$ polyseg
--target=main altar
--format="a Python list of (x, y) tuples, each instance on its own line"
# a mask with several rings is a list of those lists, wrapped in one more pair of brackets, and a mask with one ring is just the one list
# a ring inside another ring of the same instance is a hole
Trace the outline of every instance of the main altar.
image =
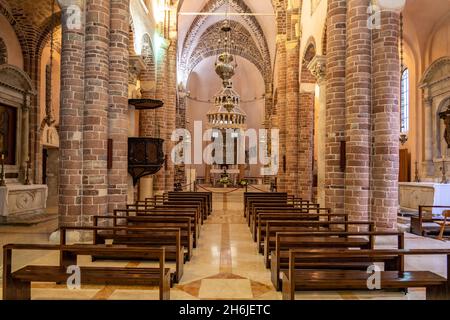
[[(430, 183), (424, 182), (411, 183), (399, 183), (399, 201), (401, 210), (413, 211), (417, 211), (419, 206), (450, 206), (450, 184), (443, 184), (428, 182)], [(441, 215), (445, 209), (437, 209), (433, 209), (433, 215)]]

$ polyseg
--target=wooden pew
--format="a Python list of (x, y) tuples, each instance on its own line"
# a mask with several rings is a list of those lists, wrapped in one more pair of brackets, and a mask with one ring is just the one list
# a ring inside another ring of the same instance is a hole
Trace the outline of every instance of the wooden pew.
[(326, 263), (331, 260), (342, 263), (367, 262), (375, 263), (391, 257), (398, 261), (397, 268), (380, 272), (381, 290), (406, 290), (413, 287), (426, 288), (426, 300), (448, 300), (450, 289), (450, 267), (447, 268), (447, 279), (430, 271), (404, 271), (404, 257), (414, 255), (447, 255), (447, 265), (450, 266), (450, 249), (409, 250), (401, 249), (399, 250), (358, 250), (336, 251), (298, 250), (289, 250), (289, 270), (282, 272), (282, 292), (283, 300), (295, 300), (295, 291), (308, 291), (331, 290), (335, 291), (348, 290), (369, 290), (367, 283), (370, 274), (365, 270), (344, 270), (339, 268), (324, 270), (311, 269), (310, 267), (302, 268), (297, 265), (298, 259), (307, 259), (316, 263)]
[[(171, 201), (165, 200), (161, 202), (152, 198), (148, 198), (144, 201), (138, 201), (134, 204), (140, 206), (145, 206), (146, 208), (159, 207), (169, 207), (169, 206), (195, 209), (199, 211), (201, 222), (203, 225), (203, 221), (207, 219), (207, 215), (204, 205), (202, 201), (193, 199), (189, 200), (181, 200)], [(127, 206), (132, 207), (132, 204)]]
[(244, 195), (244, 216), (246, 216), (247, 208), (249, 199), (256, 197), (263, 197), (266, 199), (279, 198), (283, 199), (284, 198), (287, 203), (288, 195), (288, 194), (284, 192), (279, 192), (274, 193), (270, 192), (245, 192)]
[(179, 199), (198, 199), (202, 200), (205, 204), (205, 208), (209, 216), (212, 212), (212, 193), (210, 192), (189, 192), (183, 191), (185, 192), (168, 192), (167, 194), (167, 198), (169, 201)]
[(94, 226), (101, 226), (99, 221), (112, 221), (114, 227), (139, 227), (162, 228), (178, 228), (181, 232), (181, 244), (186, 250), (185, 261), (190, 261), (193, 253), (193, 237), (194, 239), (193, 230), (191, 224), (191, 218), (187, 217), (182, 217), (159, 215), (148, 215), (144, 216), (93, 216)]
[[(256, 241), (258, 245), (258, 249), (259, 253), (263, 253), (264, 243), (265, 239), (266, 225), (267, 221), (304, 221), (317, 222), (321, 221), (328, 222), (334, 221), (339, 222), (348, 222), (348, 214), (326, 214), (306, 213), (288, 212), (286, 213), (260, 213), (258, 216), (258, 221), (256, 225), (257, 228), (255, 232), (256, 234)], [(343, 231), (348, 231), (345, 223)], [(341, 220), (337, 220), (338, 217)]]
[(47, 265), (27, 265), (15, 271), (12, 270), (12, 257), (13, 251), (20, 250), (32, 250), (59, 251), (61, 255), (76, 257), (71, 261), (65, 260), (64, 263), (70, 263), (70, 265), (77, 265), (76, 258), (81, 255), (87, 255), (91, 256), (96, 254), (142, 256), (158, 256), (159, 267), (155, 268), (139, 268), (103, 267), (80, 267), (81, 279), (81, 285), (124, 285), (129, 286), (133, 285), (144, 286), (159, 286), (159, 294), (160, 300), (170, 300), (170, 269), (165, 267), (165, 248), (154, 249), (150, 249), (139, 247), (128, 247), (124, 248), (103, 246), (75, 245), (64, 246), (58, 245), (14, 244), (8, 244), (3, 247), (3, 300), (31, 300), (31, 282), (43, 282), (66, 283), (70, 274), (66, 273), (68, 265), (59, 265), (55, 266)]
[(143, 207), (137, 207), (134, 205), (135, 209), (117, 209), (113, 212), (115, 216), (147, 216), (174, 217), (187, 217), (191, 219), (191, 225), (194, 238), (193, 241), (193, 247), (196, 248), (198, 243), (198, 240), (200, 236), (201, 228), (198, 218), (198, 212), (192, 209), (184, 208), (171, 207), (157, 208), (149, 208), (143, 209)]
[[(375, 231), (375, 222), (355, 221), (316, 221), (294, 220), (286, 220), (282, 221), (278, 220), (270, 220), (266, 221), (265, 228), (260, 228), (266, 232), (261, 232), (261, 237), (262, 239), (259, 244), (263, 250), (265, 263), (267, 268), (270, 268), (270, 257), (272, 251), (276, 250), (276, 239), (277, 233), (294, 232), (348, 232), (348, 227), (351, 226), (366, 227), (370, 233)], [(342, 227), (340, 229), (335, 227)]]
[(259, 225), (259, 214), (270, 214), (274, 215), (279, 214), (295, 214), (299, 215), (312, 214), (319, 214), (321, 218), (326, 218), (326, 216), (328, 221), (333, 217), (343, 217), (342, 214), (337, 216), (331, 215), (331, 209), (327, 208), (300, 208), (278, 207), (263, 207), (259, 208), (255, 208), (254, 216), (250, 225), (250, 229), (253, 236), (253, 240), (257, 242), (257, 232)]
[[(288, 268), (289, 250), (312, 248), (329, 249), (340, 249), (342, 250), (351, 248), (356, 249), (374, 249), (375, 237), (380, 236), (393, 236), (397, 237), (397, 246), (400, 250), (404, 248), (404, 234), (399, 232), (295, 232), (287, 232), (283, 233), (277, 233), (276, 238), (276, 247), (271, 253), (270, 266), (272, 283), (278, 291), (281, 285), (280, 276), (280, 272)], [(367, 268), (366, 265), (357, 264), (346, 266), (349, 268)]]
[(450, 209), (450, 205), (448, 206), (419, 206), (419, 212), (418, 216), (411, 216), (411, 232), (416, 235), (423, 236), (438, 235), (440, 230), (440, 225), (435, 222), (442, 222), (444, 219), (437, 219), (433, 217), (431, 211), (436, 208), (439, 209)]
[[(182, 277), (185, 258), (184, 248), (181, 244), (181, 231), (177, 228), (162, 228), (130, 227), (101, 227), (97, 226), (87, 227), (80, 227), (62, 226), (60, 229), (60, 245), (68, 245), (67, 240), (67, 231), (92, 231), (92, 245), (107, 244), (107, 240), (112, 240), (112, 245), (152, 248), (159, 248), (164, 247), (166, 261), (175, 261), (175, 272), (172, 273), (171, 279), (171, 283), (179, 283)], [(131, 257), (128, 253), (118, 252), (115, 256), (111, 255), (106, 256), (98, 255), (92, 256), (92, 261), (100, 259), (151, 260), (152, 261), (159, 258), (159, 255), (151, 256), (147, 254), (135, 257)], [(67, 259), (63, 255), (62, 260)]]
[(318, 204), (313, 204), (307, 201), (301, 200), (296, 200), (292, 203), (284, 203), (272, 201), (266, 201), (257, 199), (259, 200), (249, 202), (249, 208), (248, 206), (247, 221), (250, 228), (254, 224), (255, 218), (256, 213), (261, 210), (268, 209), (276, 210), (281, 209), (287, 210), (294, 209), (299, 209), (308, 210), (312, 212), (316, 210), (317, 213), (324, 212), (329, 213), (327, 210), (326, 208), (320, 208)]

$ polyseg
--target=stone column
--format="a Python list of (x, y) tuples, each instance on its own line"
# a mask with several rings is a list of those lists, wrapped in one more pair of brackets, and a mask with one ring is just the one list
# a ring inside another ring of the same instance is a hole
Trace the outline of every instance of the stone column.
[[(299, 151), (299, 134), (302, 121), (306, 121), (306, 119), (299, 119), (299, 112), (301, 117), (303, 115), (299, 109), (299, 43), (297, 39), (287, 42), (286, 47), (286, 66), (290, 66), (286, 70), (286, 97), (285, 116), (284, 116), (286, 125), (285, 129), (286, 161), (286, 176), (285, 181), (286, 187), (285, 191), (289, 194), (298, 195), (300, 179), (299, 175), (300, 171), (300, 166), (304, 169), (304, 162), (299, 159), (300, 155)], [(301, 187), (305, 187), (303, 183)]]
[(370, 159), (370, 143), (371, 77), (371, 31), (366, 24), (369, 18), (368, 10), (371, 0), (347, 0), (347, 48), (346, 71), (346, 124), (345, 128), (346, 142), (346, 164), (345, 187), (345, 210), (351, 221), (362, 220), (367, 221), (369, 217)]
[(372, 218), (376, 223), (376, 227), (382, 229), (392, 229), (396, 230), (397, 224), (398, 196), (399, 152), (399, 143), (400, 121), (399, 117), (400, 85), (399, 34), (399, 14), (391, 11), (382, 11), (381, 28), (373, 30), (373, 108), (372, 119), (373, 135), (372, 198)]
[(326, 159), (325, 196), (326, 206), (332, 209), (332, 213), (344, 213), (344, 173), (341, 168), (340, 163), (340, 147), (341, 143), (344, 139), (345, 123), (345, 70), (346, 44), (346, 0), (328, 0), (327, 33), (327, 57), (326, 76), (327, 80), (326, 89), (326, 140), (325, 161)]
[(109, 54), (110, 30), (110, 0), (87, 0), (86, 11), (85, 72), (85, 97), (83, 131), (83, 210), (82, 215), (83, 223), (90, 224), (92, 215), (105, 215), (107, 211), (108, 192), (107, 187), (108, 180), (107, 169), (107, 154), (108, 120), (107, 114), (109, 99)]
[[(29, 144), (29, 136), (30, 124), (29, 120), (30, 110), (30, 105), (29, 99), (27, 94), (25, 94), (23, 104), (21, 111), (21, 145), (20, 168), (20, 178), (25, 181), (27, 166), (27, 162), (29, 157), (31, 157), (30, 153)], [(32, 172), (30, 172), (30, 181), (32, 177)]]
[[(77, 225), (81, 223), (82, 201), (82, 166), (83, 157), (82, 140), (84, 96), (84, 79), (85, 57), (84, 51), (85, 29), (84, 23), (85, 7), (85, 0), (60, 0), (62, 33), (61, 64), (60, 121), (59, 134), (60, 138), (59, 159), (59, 225)], [(74, 12), (67, 9), (72, 5), (80, 10), (79, 25), (70, 23), (73, 19)]]
[(111, 0), (109, 59), (110, 66), (109, 75), (109, 110), (108, 115), (109, 139), (113, 139), (113, 159), (112, 168), (108, 173), (108, 212), (112, 214), (114, 209), (123, 208), (127, 202), (128, 184), (128, 135), (129, 131), (128, 102), (129, 58), (129, 0)]
[(424, 133), (424, 142), (425, 140), (424, 149), (424, 171), (427, 177), (434, 177), (433, 148), (434, 143), (433, 134), (433, 98), (427, 95), (424, 99), (424, 116), (425, 120)]
[(318, 126), (316, 129), (316, 133), (318, 137), (316, 146), (318, 159), (317, 164), (318, 168), (317, 169), (318, 174), (317, 201), (321, 207), (326, 207), (325, 196), (325, 190), (326, 160), (325, 156), (326, 150), (326, 110), (327, 112), (326, 103), (326, 57), (322, 56), (315, 56), (309, 65), (308, 68), (312, 74), (316, 77), (319, 88), (319, 92), (318, 103), (319, 103)]

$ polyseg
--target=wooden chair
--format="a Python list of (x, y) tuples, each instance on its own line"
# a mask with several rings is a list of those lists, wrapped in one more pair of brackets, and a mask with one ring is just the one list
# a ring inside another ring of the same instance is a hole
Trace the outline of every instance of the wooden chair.
[(448, 218), (450, 218), (450, 210), (447, 210), (443, 212), (444, 221), (436, 221), (436, 223), (440, 225), (440, 231), (437, 239), (442, 240), (444, 235), (445, 229), (448, 226), (450, 226), (450, 221), (447, 221)]

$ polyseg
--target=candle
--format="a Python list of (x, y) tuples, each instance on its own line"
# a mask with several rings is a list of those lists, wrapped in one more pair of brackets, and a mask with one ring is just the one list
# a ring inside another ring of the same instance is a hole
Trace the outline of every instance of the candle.
[(1, 159), (4, 160), (4, 153), (1, 154)]

